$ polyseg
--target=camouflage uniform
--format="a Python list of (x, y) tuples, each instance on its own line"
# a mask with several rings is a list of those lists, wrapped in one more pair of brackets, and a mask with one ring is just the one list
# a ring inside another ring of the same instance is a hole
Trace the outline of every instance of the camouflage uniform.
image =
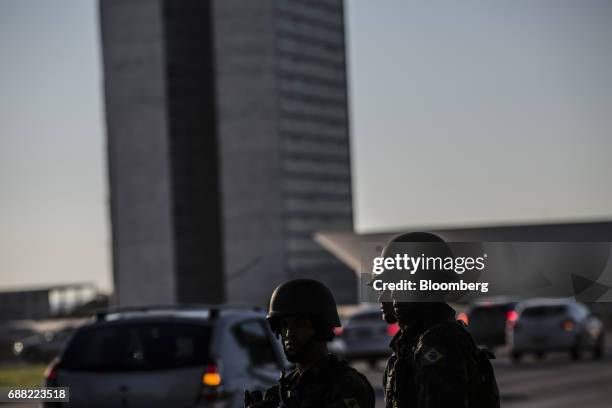
[(431, 316), (423, 316), (417, 324), (405, 333), (399, 332), (392, 340), (390, 345), (393, 352), (387, 363), (383, 383), (387, 408), (433, 408), (476, 407), (499, 408), (499, 396), (493, 372), (488, 359), (492, 357), (490, 353), (480, 350), (462, 324), (454, 320), (455, 311), (445, 304), (445, 308), (438, 308)]
[(364, 376), (349, 366), (343, 361), (339, 361), (335, 356), (330, 354), (300, 375), (297, 368), (281, 378), (278, 385), (270, 388), (265, 392), (264, 401), (252, 405), (256, 407), (272, 408), (375, 408), (375, 397), (372, 387)]

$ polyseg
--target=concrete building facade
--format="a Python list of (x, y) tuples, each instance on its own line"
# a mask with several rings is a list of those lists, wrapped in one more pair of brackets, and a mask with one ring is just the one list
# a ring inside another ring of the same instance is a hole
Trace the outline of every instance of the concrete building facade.
[(159, 303), (237, 301), (265, 305), (274, 286), (291, 277), (314, 277), (330, 285), (341, 302), (356, 301), (356, 275), (311, 239), (316, 230), (352, 231), (352, 210), (343, 1), (339, 0), (300, 1), (296, 0), (100, 0), (104, 66), (115, 289), (117, 303), (124, 305)]

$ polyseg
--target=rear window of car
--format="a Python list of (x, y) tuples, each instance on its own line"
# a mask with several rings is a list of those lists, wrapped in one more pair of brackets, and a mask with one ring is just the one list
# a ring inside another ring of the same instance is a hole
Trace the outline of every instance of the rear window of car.
[(374, 312), (360, 313), (353, 316), (349, 319), (349, 323), (355, 322), (376, 321), (381, 321), (382, 319), (382, 315), (380, 311), (378, 311)]
[(563, 305), (556, 305), (554, 306), (535, 306), (526, 308), (521, 312), (521, 317), (536, 318), (541, 318), (552, 317), (561, 315), (565, 314), (567, 310), (567, 306)]
[(277, 358), (272, 340), (261, 321), (250, 320), (234, 325), (231, 330), (234, 337), (241, 350), (246, 356), (251, 367), (269, 367), (280, 368), (280, 363)]
[(77, 332), (64, 353), (61, 363), (61, 368), (72, 370), (89, 371), (127, 371), (167, 369), (201, 365), (209, 363), (209, 352), (211, 333), (210, 326), (191, 324), (165, 323), (139, 323), (92, 327)]
[(488, 318), (492, 317), (497, 318), (505, 318), (507, 313), (514, 308), (515, 304), (511, 303), (507, 304), (490, 305), (482, 306), (477, 306), (472, 309), (470, 313), (470, 319)]

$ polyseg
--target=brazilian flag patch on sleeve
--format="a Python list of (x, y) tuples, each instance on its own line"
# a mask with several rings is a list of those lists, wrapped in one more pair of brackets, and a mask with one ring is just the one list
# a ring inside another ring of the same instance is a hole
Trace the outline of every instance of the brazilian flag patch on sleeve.
[(444, 356), (434, 348), (429, 348), (423, 355), (424, 362), (428, 364), (435, 364), (441, 360), (442, 360)]
[(348, 398), (344, 399), (344, 404), (349, 408), (360, 408), (359, 404), (356, 399), (352, 398)]

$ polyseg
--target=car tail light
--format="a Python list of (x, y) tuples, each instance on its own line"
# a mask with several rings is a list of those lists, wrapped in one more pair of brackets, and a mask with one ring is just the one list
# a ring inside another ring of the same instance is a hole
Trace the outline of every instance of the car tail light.
[(44, 374), (45, 381), (47, 386), (57, 386), (57, 369), (59, 362), (59, 358), (56, 357), (50, 362), (45, 371)]
[(206, 401), (210, 402), (218, 400), (222, 397), (222, 378), (218, 368), (218, 364), (209, 364), (202, 375), (202, 386), (200, 394), (200, 399)]
[(202, 377), (202, 383), (207, 386), (216, 387), (221, 385), (221, 376), (216, 365), (208, 365)]
[(469, 324), (469, 320), (468, 315), (464, 312), (462, 312), (457, 315), (457, 320), (459, 320), (463, 322), (466, 326)]
[(575, 322), (574, 321), (570, 319), (567, 319), (562, 322), (562, 326), (563, 330), (568, 331), (568, 332), (573, 330), (575, 326)]
[(510, 322), (515, 322), (517, 321), (519, 316), (517, 311), (513, 310), (511, 310), (506, 313), (506, 320)]
[(333, 331), (334, 331), (335, 336), (337, 336), (337, 337), (342, 335), (344, 331), (344, 328), (342, 327), (334, 327)]
[(399, 331), (400, 329), (398, 324), (396, 323), (392, 323), (387, 326), (387, 334), (392, 337), (396, 335)]
[(506, 323), (507, 327), (511, 329), (518, 330), (519, 328), (518, 320), (519, 316), (518, 312), (515, 311), (515, 310), (511, 310), (506, 313)]

